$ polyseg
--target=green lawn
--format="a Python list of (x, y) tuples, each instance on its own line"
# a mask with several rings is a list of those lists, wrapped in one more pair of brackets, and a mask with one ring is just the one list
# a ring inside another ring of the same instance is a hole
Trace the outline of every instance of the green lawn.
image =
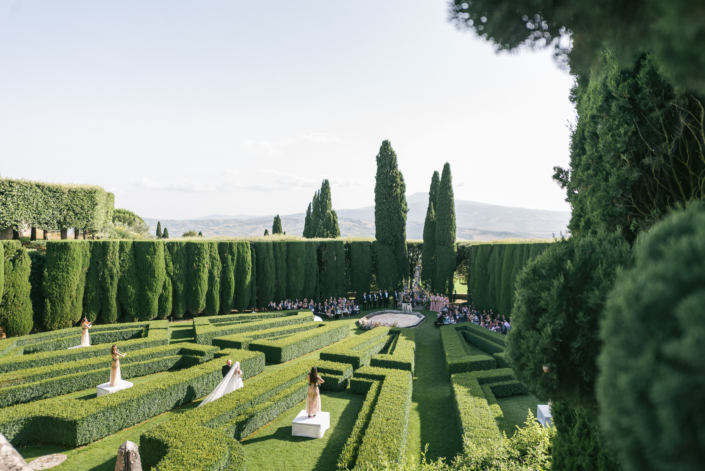
[(416, 361), (411, 410), (407, 442), (406, 459), (418, 462), (422, 451), (428, 444), (427, 459), (435, 460), (440, 457), (451, 459), (462, 450), (461, 438), (456, 425), (453, 409), (449, 379), (446, 373), (440, 337), (440, 330), (433, 325), (437, 314), (429, 311), (422, 311), (427, 320), (418, 329), (416, 335)]
[(467, 285), (462, 283), (460, 279), (456, 278), (454, 281), (454, 289), (457, 294), (467, 294)]
[(337, 460), (348, 437), (351, 432), (363, 403), (365, 396), (353, 394), (348, 391), (335, 393), (325, 392), (321, 393), (322, 410), (330, 413), (331, 427), (321, 439), (291, 436), (291, 423), (298, 413), (305, 408), (305, 400), (283, 414), (276, 420), (241, 442), (245, 446), (248, 471), (295, 470), (303, 470), (326, 471), (335, 469)]
[(517, 426), (522, 427), (528, 415), (529, 409), (535, 418), (537, 411), (537, 406), (541, 401), (531, 395), (523, 395), (497, 399), (499, 405), (503, 413), (504, 419), (498, 423), (500, 430), (505, 432), (509, 438), (515, 433)]

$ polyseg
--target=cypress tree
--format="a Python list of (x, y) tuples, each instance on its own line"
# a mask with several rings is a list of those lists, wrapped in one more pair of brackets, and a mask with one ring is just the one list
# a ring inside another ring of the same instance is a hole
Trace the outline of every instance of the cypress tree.
[[(66, 241), (47, 244), (47, 274), (45, 280), (45, 293), (44, 324), (48, 330), (70, 327), (81, 318), (82, 312), (86, 273), (90, 262), (88, 244), (83, 242)], [(8, 249), (6, 245), (6, 256)]]
[(506, 244), (499, 244), (494, 246), (493, 255), (496, 254), (494, 264), (494, 273), (493, 280), (490, 282), (494, 283), (494, 298), (491, 300), (492, 304), (492, 309), (497, 312), (500, 312), (502, 287), (502, 270), (504, 259), (504, 252), (506, 248)]
[(173, 268), (172, 284), (173, 288), (172, 307), (173, 313), (176, 318), (183, 318), (187, 308), (186, 298), (187, 284), (188, 255), (185, 241), (174, 241), (167, 243), (167, 248), (170, 252)]
[(313, 198), (312, 203), (311, 221), (310, 232), (311, 230), (310, 238), (314, 238), (318, 237), (319, 228), (320, 224), (319, 217), (320, 216), (319, 191), (316, 191)]
[(205, 314), (209, 316), (217, 315), (220, 311), (221, 285), (221, 273), (222, 269), (217, 242), (207, 242), (209, 262), (208, 263), (208, 282), (206, 298)]
[(90, 242), (89, 247), (90, 258), (89, 267), (86, 276), (86, 283), (84, 292), (83, 311), (85, 317), (92, 323), (98, 318), (102, 307), (102, 291), (101, 280), (103, 260), (104, 258), (101, 242)]
[(255, 242), (256, 254), (256, 269), (257, 307), (264, 307), (270, 302), (274, 300), (275, 284), (276, 271), (275, 264), (273, 246), (272, 242)]
[(199, 231), (197, 236), (199, 237), (203, 237), (203, 235), (201, 231)]
[(282, 222), (278, 214), (274, 218), (273, 222), (272, 231), (272, 235), (279, 234), (283, 234)]
[(159, 220), (157, 226), (156, 231), (156, 235), (157, 239), (163, 238), (162, 237), (162, 230), (160, 221)]
[(429, 199), (423, 233), (422, 271), (421, 278), (424, 283), (430, 283), (432, 292), (435, 288), (436, 266), (436, 218), (435, 209), (438, 191), (439, 191), (440, 179), (438, 171), (434, 171), (429, 191)]
[(210, 253), (208, 245), (201, 242), (187, 242), (186, 245), (188, 258), (188, 262), (186, 274), (186, 304), (187, 312), (193, 315), (197, 315), (203, 312), (206, 306), (206, 297), (208, 289)]
[(264, 236), (268, 236), (269, 234), (268, 229), (265, 229), (263, 236), (264, 234)]
[(297, 299), (302, 300), (304, 297), (305, 265), (306, 243), (304, 242), (294, 241), (287, 243), (286, 254), (286, 267), (287, 277), (286, 286), (287, 298), (294, 300)]
[(495, 281), (497, 266), (497, 259), (499, 255), (499, 245), (493, 245), (492, 251), (488, 262), (487, 273), (487, 288), (486, 292), (487, 294), (486, 303), (491, 310), (496, 310), (496, 306), (495, 302), (496, 296), (496, 288)]
[(287, 242), (272, 242), (273, 247), (272, 248), (274, 258), (275, 280), (273, 299), (277, 303), (285, 299), (286, 299), (287, 291)]
[(312, 238), (311, 232), (312, 204), (313, 203), (309, 203), (306, 213), (303, 234), (303, 238)]
[(134, 247), (134, 242), (131, 240), (121, 240), (119, 243), (119, 252), (120, 274), (118, 285), (118, 297), (122, 314), (126, 316), (129, 320), (134, 320), (138, 309), (138, 297), (139, 281), (137, 277), (137, 267), (135, 266)]
[(449, 163), (445, 163), (443, 170), (435, 205), (436, 216), (436, 290), (451, 295), (454, 289), (454, 278), (457, 252), (456, 243), (456, 223), (454, 197), (451, 172)]
[(250, 243), (251, 264), (250, 289), (251, 287), (250, 294), (249, 306), (254, 309), (257, 305), (257, 254), (256, 247), (254, 243)]
[(366, 241), (353, 241), (350, 246), (351, 258), (351, 287), (359, 303), (364, 293), (369, 293), (371, 289), (373, 270), (373, 255), (372, 242)]
[(235, 274), (237, 255), (237, 251), (236, 242), (218, 242), (218, 253), (221, 265), (220, 286), (220, 307), (219, 314), (227, 314), (232, 311), (235, 301)]
[(136, 319), (143, 321), (147, 321), (158, 317), (159, 313), (159, 298), (161, 294), (166, 276), (164, 252), (164, 244), (160, 241), (135, 241), (134, 245), (135, 269), (137, 281), (137, 299), (135, 315)]
[(235, 277), (234, 275), (235, 289), (234, 294), (235, 296), (234, 307), (241, 313), (246, 310), (250, 302), (250, 298), (252, 287), (252, 255), (249, 242), (236, 242), (237, 255), (235, 259)]
[(165, 269), (165, 278), (163, 287), (158, 302), (159, 305), (158, 310), (158, 318), (163, 319), (167, 318), (172, 313), (173, 305), (173, 284), (172, 280), (174, 275), (173, 263), (171, 259), (171, 254), (165, 245), (164, 251)]
[(31, 262), (28, 251), (21, 246), (21, 243), (8, 243), (3, 258), (0, 258), (0, 262), (3, 266), (4, 278), (3, 286), (4, 294), (3, 299), (0, 303), (0, 326), (6, 333), (8, 337), (28, 335), (33, 326), (33, 316), (32, 303), (30, 298), (31, 286), (30, 282)]
[(4, 245), (1, 241), (0, 244), (0, 263), (0, 277), (0, 303), (2, 302), (4, 291)]
[(169, 239), (168, 227), (167, 229), (165, 226), (162, 236), (163, 239)]
[(502, 267), (501, 290), (501, 296), (500, 313), (506, 316), (510, 316), (511, 312), (513, 296), (512, 287), (513, 289), (512, 277), (515, 257), (514, 255), (517, 245), (515, 244), (509, 244), (505, 247)]
[(318, 293), (318, 277), (319, 271), (318, 258), (318, 248), (319, 242), (315, 241), (305, 242), (304, 271), (303, 298), (319, 300), (320, 299)]
[(398, 168), (397, 157), (389, 141), (384, 140), (376, 157), (377, 165), (375, 192), (375, 232), (378, 258), (377, 275), (377, 283), (380, 289), (395, 289), (401, 287), (403, 279), (408, 277), (408, 255), (406, 243), (406, 222), (408, 209), (405, 194), (406, 189), (402, 173)]
[(326, 299), (330, 297), (337, 297), (342, 295), (345, 287), (345, 254), (343, 241), (327, 241), (320, 243), (318, 247), (319, 255), (319, 264), (320, 268), (319, 277), (320, 294), (321, 298)]

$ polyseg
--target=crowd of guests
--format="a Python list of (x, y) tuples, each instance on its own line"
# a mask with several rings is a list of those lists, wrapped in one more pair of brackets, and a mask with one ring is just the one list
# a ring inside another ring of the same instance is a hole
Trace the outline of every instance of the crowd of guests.
[(454, 324), (465, 322), (471, 322), (479, 326), (498, 333), (507, 334), (511, 329), (510, 319), (504, 316), (496, 315), (491, 309), (489, 312), (485, 311), (480, 312), (472, 307), (463, 307), (446, 305), (438, 314), (435, 324), (437, 328), (443, 325)]

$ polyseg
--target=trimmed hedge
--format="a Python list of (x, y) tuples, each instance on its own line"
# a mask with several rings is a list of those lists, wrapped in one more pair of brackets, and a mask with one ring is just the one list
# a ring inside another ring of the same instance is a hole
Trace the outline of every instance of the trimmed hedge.
[[(11, 352), (0, 358), (0, 373), (14, 371), (31, 367), (36, 367), (65, 362), (70, 362), (103, 355), (109, 355), (112, 339), (105, 344), (69, 350), (47, 351), (32, 354), (22, 355), (22, 351), (37, 346), (30, 343), (25, 345), (19, 344), (28, 337), (18, 339), (12, 343)], [(119, 347), (124, 352), (143, 349), (163, 345), (169, 345), (169, 330), (150, 326), (154, 324), (158, 325), (167, 321), (157, 321), (149, 323), (148, 334), (145, 338), (140, 338), (120, 342)], [(105, 333), (107, 338), (111, 335), (121, 335), (122, 330), (107, 330)], [(51, 339), (51, 347), (56, 347), (62, 339)], [(34, 340), (33, 336), (29, 336), (29, 340)]]
[(222, 262), (219, 255), (218, 242), (206, 242), (208, 249), (208, 255), (209, 259), (208, 266), (208, 285), (206, 295), (206, 303), (204, 311), (206, 315), (216, 315), (220, 313), (221, 291)]
[(270, 301), (274, 300), (276, 273), (273, 246), (271, 242), (256, 242), (252, 244), (256, 254), (256, 275), (257, 307), (265, 307)]
[(22, 247), (19, 241), (0, 242), (0, 246), (4, 246), (4, 253), (0, 253), (0, 265), (3, 265), (4, 280), (0, 279), (3, 287), (0, 291), (0, 326), (8, 337), (25, 335), (30, 332), (34, 324), (32, 303), (30, 295), (32, 288), (30, 283), (31, 267), (31, 260), (26, 249)]
[(217, 337), (212, 340), (212, 345), (222, 348), (249, 349), (249, 345), (256, 340), (292, 334), (316, 329), (321, 324), (315, 322), (307, 323), (262, 330), (225, 336), (221, 337)]
[(274, 257), (274, 268), (275, 272), (274, 281), (274, 290), (272, 299), (278, 302), (287, 298), (287, 247), (287, 243), (283, 241), (278, 241), (276, 242), (272, 242), (272, 253)]
[(350, 326), (346, 323), (330, 323), (322, 325), (320, 322), (318, 327), (304, 332), (299, 332), (276, 340), (260, 339), (250, 343), (249, 348), (251, 350), (260, 351), (264, 353), (268, 362), (275, 363), (283, 363), (299, 357), (311, 352), (332, 344), (346, 338), (350, 332)]
[(467, 342), (473, 345), (490, 354), (499, 353), (504, 353), (504, 347), (492, 340), (482, 337), (476, 332), (469, 329), (457, 329), (463, 336)]
[(360, 394), (366, 394), (366, 398), (359, 413), (351, 433), (345, 444), (337, 462), (337, 470), (353, 470), (363, 438), (375, 409), (381, 389), (381, 382), (356, 378), (354, 379), (355, 388), (353, 392)]
[(506, 381), (510, 381), (515, 380), (514, 374), (512, 368), (503, 368), (499, 369), (494, 369), (490, 370), (478, 371), (470, 373), (476, 380), (477, 378), (479, 384), (483, 385), (491, 383), (496, 383)]
[(327, 299), (331, 297), (337, 298), (346, 294), (345, 271), (345, 257), (344, 242), (339, 240), (327, 240), (319, 242), (318, 248), (319, 272), (319, 290), (321, 299)]
[(263, 330), (284, 326), (307, 323), (313, 321), (313, 314), (309, 311), (297, 313), (290, 312), (285, 316), (278, 316), (272, 319), (250, 322), (237, 322), (232, 324), (218, 323), (200, 323), (194, 321), (195, 339), (197, 344), (203, 344), (210, 345), (215, 337), (221, 337), (234, 334)]
[(380, 352), (393, 338), (389, 336), (389, 327), (378, 327), (360, 335), (353, 336), (342, 342), (341, 342), (321, 353), (320, 358), (328, 361), (351, 364), (355, 370), (369, 364), (372, 356)]
[(465, 330), (466, 324), (459, 325), (441, 326), (441, 337), (447, 374), (452, 375), (458, 373), (475, 371), (493, 369), (496, 367), (496, 361), (494, 357), (482, 355), (472, 356), (468, 356), (464, 349), (460, 335), (468, 332)]
[(509, 381), (505, 381), (485, 384), (489, 387), (495, 397), (498, 398), (522, 395), (528, 394), (528, 389), (521, 383), (515, 380), (511, 380)]
[(307, 360), (284, 368), (275, 375), (269, 375), (249, 382), (246, 387), (202, 407), (188, 412), (142, 435), (140, 441), (140, 453), (145, 467), (178, 471), (245, 470), (244, 453), (240, 445), (233, 436), (241, 438), (263, 426), (288, 408), (298, 403), (305, 397), (306, 375), (312, 366), (317, 366), (319, 372), (326, 382), (320, 387), (324, 390), (329, 383), (328, 374), (349, 378), (352, 374), (351, 366), (316, 360)]
[(376, 367), (406, 370), (413, 374), (415, 365), (415, 358), (416, 344), (415, 340), (416, 330), (408, 329), (393, 329), (389, 331), (395, 335), (395, 339), (393, 343), (390, 347), (388, 353), (374, 355), (371, 360), (370, 365)]
[(304, 263), (305, 267), (304, 271), (305, 275), (303, 286), (303, 298), (319, 300), (318, 291), (319, 270), (318, 259), (318, 241), (308, 241), (304, 242), (306, 249)]
[(352, 383), (360, 379), (370, 379), (382, 382), (381, 389), (374, 409), (360, 446), (354, 469), (365, 470), (385, 462), (391, 464), (400, 463), (403, 457), (406, 444), (408, 423), (412, 392), (412, 374), (407, 371), (392, 369), (369, 367), (363, 367), (356, 371)]
[(44, 286), (45, 305), (43, 310), (45, 327), (50, 330), (70, 327), (80, 320), (83, 312), (83, 299), (86, 273), (89, 265), (89, 245), (80, 241), (60, 241), (47, 243), (47, 269)]
[(193, 315), (197, 315), (204, 311), (206, 304), (206, 297), (208, 292), (208, 288), (210, 261), (210, 246), (214, 243), (210, 242), (191, 242), (186, 244), (186, 250), (188, 262), (188, 268), (186, 272), (186, 312)]
[(217, 246), (219, 257), (221, 263), (220, 284), (219, 310), (216, 314), (229, 314), (232, 310), (235, 304), (235, 271), (237, 263), (237, 247), (235, 243), (231, 242), (219, 242)]
[(495, 420), (495, 414), (490, 407), (480, 384), (472, 373), (461, 373), (451, 375), (451, 390), (453, 398), (453, 402), (460, 434), (477, 445), (483, 445), (500, 439), (502, 436)]
[(172, 308), (173, 315), (178, 319), (183, 318), (187, 310), (186, 296), (187, 278), (187, 272), (189, 267), (187, 247), (188, 243), (185, 241), (167, 241), (165, 243), (171, 259), (173, 270), (173, 274), (171, 280), (173, 289)]
[(235, 297), (234, 308), (243, 313), (250, 303), (250, 297), (253, 285), (252, 274), (252, 255), (249, 242), (236, 242), (237, 254), (235, 272)]
[(350, 244), (351, 270), (351, 291), (355, 293), (356, 299), (361, 300), (364, 293), (370, 293), (373, 273), (373, 247), (371, 241), (352, 241)]
[[(4, 409), (0, 421), (0, 430), (14, 446), (42, 443), (73, 447), (80, 446), (112, 434), (210, 393), (222, 379), (221, 370), (223, 362), (220, 358), (169, 375), (160, 380), (138, 385), (117, 394), (112, 394), (89, 400), (68, 399), (19, 405)], [(250, 377), (264, 371), (264, 357), (261, 353), (241, 350), (220, 352), (222, 356), (227, 355), (235, 361), (240, 361), (245, 377)]]

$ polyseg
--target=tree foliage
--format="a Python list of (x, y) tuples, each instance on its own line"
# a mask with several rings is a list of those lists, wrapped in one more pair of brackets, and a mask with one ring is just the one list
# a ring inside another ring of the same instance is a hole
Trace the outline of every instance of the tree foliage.
[(326, 178), (322, 183), (321, 189), (316, 192), (307, 210), (303, 235), (304, 238), (340, 238), (340, 232), (337, 214), (332, 207), (332, 200), (330, 182)]
[(607, 53), (604, 58), (605, 67), (602, 74), (589, 80), (580, 76), (572, 94), (572, 100), (576, 105), (579, 119), (572, 136), (570, 169), (557, 168), (554, 177), (567, 192), (567, 201), (574, 207), (569, 228), (573, 236), (597, 234), (601, 231), (620, 231), (630, 243), (642, 229), (646, 229), (677, 204), (705, 197), (705, 122), (703, 101), (694, 95), (677, 93), (662, 74), (650, 55), (641, 56), (631, 69), (620, 69), (614, 54)]
[(405, 195), (406, 189), (402, 173), (398, 168), (397, 157), (389, 141), (384, 140), (376, 157), (377, 165), (375, 192), (375, 230), (378, 259), (378, 284), (381, 289), (395, 289), (401, 286), (403, 279), (408, 278), (408, 257), (406, 243), (406, 222), (408, 209)]
[(438, 172), (434, 171), (431, 182), (429, 192), (429, 199), (423, 232), (423, 240), (422, 269), (421, 278), (424, 283), (430, 283), (432, 292), (435, 290), (436, 264), (436, 219), (435, 208), (440, 182), (440, 177)]
[(281, 219), (277, 214), (274, 218), (272, 228), (272, 235), (281, 234), (283, 234), (283, 231)]
[(0, 243), (4, 248), (0, 261), (3, 265), (4, 278), (3, 283), (4, 294), (0, 302), (0, 326), (7, 336), (16, 336), (27, 335), (33, 327), (33, 312), (30, 294), (32, 288), (30, 283), (31, 261), (27, 251), (18, 241), (6, 241)]
[(703, 393), (705, 373), (705, 309), (705, 208), (701, 205), (691, 205), (690, 209), (676, 212), (639, 239), (635, 247), (635, 263), (632, 269), (621, 273), (609, 297), (601, 332), (604, 345), (599, 357), (600, 375), (597, 388), (602, 426), (609, 443), (614, 445), (626, 470), (700, 470), (705, 460), (705, 397)]
[(445, 163), (443, 170), (436, 200), (436, 265), (435, 290), (450, 295), (454, 292), (454, 279), (457, 253), (456, 242), (456, 223), (454, 197), (451, 172), (449, 163)]
[(695, 0), (681, 0), (669, 2), (654, 0), (623, 2), (600, 0), (593, 2), (546, 0), (454, 0), (451, 4), (451, 16), (458, 27), (472, 29), (479, 35), (492, 42), (499, 49), (514, 49), (522, 45), (541, 48), (553, 45), (560, 62), (569, 61), (573, 74), (581, 74), (599, 68), (598, 56), (605, 49), (615, 50), (623, 60), (622, 66), (629, 66), (628, 60), (640, 53), (651, 52), (673, 82), (683, 88), (705, 93), (705, 16), (701, 3)]

